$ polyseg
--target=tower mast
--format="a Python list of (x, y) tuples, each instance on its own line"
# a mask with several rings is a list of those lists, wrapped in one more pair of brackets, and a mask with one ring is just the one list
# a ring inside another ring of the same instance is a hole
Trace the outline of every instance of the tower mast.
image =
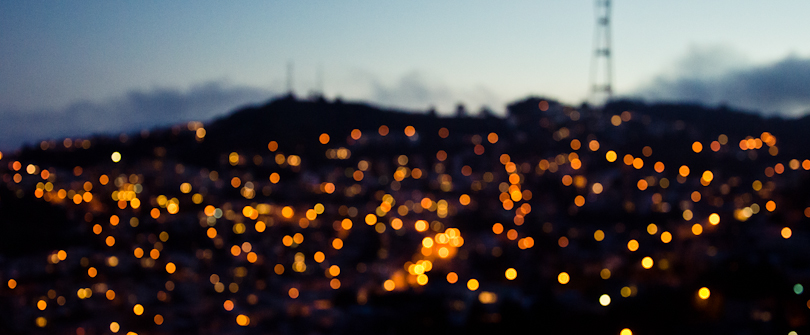
[(594, 40), (594, 54), (592, 55), (591, 70), (591, 78), (590, 101), (596, 105), (602, 105), (611, 99), (613, 91), (613, 85), (611, 41), (610, 19), (611, 13), (611, 0), (595, 0), (595, 8), (596, 22)]
[(288, 61), (287, 66), (287, 90), (288, 95), (292, 96), (294, 92), (293, 91), (293, 63), (292, 61)]

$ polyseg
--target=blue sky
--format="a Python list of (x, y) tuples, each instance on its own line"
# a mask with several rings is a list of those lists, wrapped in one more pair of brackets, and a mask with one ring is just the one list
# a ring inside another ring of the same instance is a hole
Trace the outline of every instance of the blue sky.
[[(594, 24), (593, 0), (479, 1), (170, 1), (0, 1), (0, 116), (26, 123), (26, 115), (66, 114), (86, 104), (102, 115), (107, 107), (130, 103), (135, 93), (148, 97), (168, 92), (187, 100), (212, 87), (220, 89), (224, 100), (210, 103), (207, 108), (195, 102), (201, 118), (227, 111), (230, 107), (249, 101), (262, 101), (265, 96), (285, 91), (287, 62), (294, 62), (294, 88), (300, 96), (317, 87), (317, 72), (322, 69), (325, 95), (415, 109), (436, 106), (440, 112), (450, 112), (458, 101), (475, 111), (484, 104), (502, 112), (504, 104), (531, 94), (543, 95), (576, 105), (586, 99)], [(810, 2), (789, 0), (761, 1), (669, 1), (613, 0), (613, 20), (615, 88), (619, 95), (669, 100), (695, 100), (707, 103), (740, 103), (740, 107), (793, 114), (809, 109), (810, 102), (792, 96), (783, 105), (780, 91), (765, 105), (756, 105), (763, 99), (743, 99), (758, 92), (762, 78), (785, 78), (778, 73), (800, 73), (809, 68), (810, 46), (805, 35), (810, 29)], [(789, 79), (795, 86), (810, 81), (810, 73)], [(122, 125), (107, 128), (103, 120), (89, 131), (118, 130)], [(752, 80), (752, 85), (728, 88), (742, 78)], [(45, 132), (41, 136), (67, 136), (68, 128), (61, 133)], [(710, 87), (700, 95), (694, 95), (695, 87)], [(178, 112), (178, 119), (197, 116)]]

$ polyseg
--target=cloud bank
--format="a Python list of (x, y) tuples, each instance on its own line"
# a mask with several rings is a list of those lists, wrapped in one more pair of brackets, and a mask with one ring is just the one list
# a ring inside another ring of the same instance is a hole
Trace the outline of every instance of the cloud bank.
[(737, 54), (724, 48), (694, 48), (673, 67), (673, 71), (658, 76), (631, 96), (651, 101), (686, 102), (694, 102), (711, 105), (723, 104), (742, 109), (759, 111), (767, 115), (800, 116), (810, 112), (810, 59), (791, 56), (769, 64), (751, 64)]
[(371, 102), (382, 106), (418, 110), (426, 110), (431, 107), (436, 108), (438, 113), (447, 115), (453, 113), (457, 104), (464, 104), (468, 111), (475, 113), (481, 108), (485, 106), (497, 112), (503, 112), (505, 105), (505, 101), (490, 89), (482, 85), (475, 86), (468, 88), (451, 88), (438, 79), (430, 77), (418, 71), (412, 71), (403, 75), (393, 82), (385, 82), (376, 76), (365, 74), (363, 79), (369, 87), (369, 91), (365, 99)]
[[(24, 110), (7, 108), (0, 111), (0, 150), (11, 150), (26, 144), (35, 144), (42, 140), (70, 137), (86, 137), (97, 134), (114, 134), (171, 125), (194, 120), (205, 121), (232, 111), (247, 104), (264, 102), (275, 95), (268, 90), (254, 87), (228, 85), (220, 81), (210, 81), (184, 90), (173, 88), (157, 88), (149, 90), (133, 90), (104, 101), (78, 101), (62, 108), (31, 110)], [(463, 103), (472, 114), (485, 105), (496, 112), (503, 111), (504, 101), (486, 87), (477, 86), (464, 90), (451, 88), (434, 78), (430, 78), (417, 71), (405, 74), (393, 81), (388, 82), (373, 74), (363, 73), (355, 77), (356, 84), (363, 88), (353, 97), (384, 107), (422, 111), (434, 106), (440, 114), (452, 114), (457, 103)]]
[(120, 96), (101, 102), (80, 101), (59, 109), (25, 110), (6, 109), (0, 112), (3, 122), (0, 122), (0, 148), (7, 150), (18, 147), (26, 143), (34, 143), (41, 140), (72, 136), (77, 137), (103, 133), (127, 132), (174, 124), (194, 120), (207, 120), (226, 113), (237, 107), (250, 103), (266, 101), (272, 94), (266, 90), (244, 86), (229, 86), (220, 81), (212, 81), (183, 90), (167, 88), (156, 88), (148, 91), (132, 90)]

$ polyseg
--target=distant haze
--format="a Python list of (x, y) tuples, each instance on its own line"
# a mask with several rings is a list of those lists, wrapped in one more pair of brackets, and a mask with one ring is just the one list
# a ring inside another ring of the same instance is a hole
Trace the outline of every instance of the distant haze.
[[(475, 112), (485, 106), (502, 115), (507, 103), (535, 94), (576, 106), (587, 98), (595, 18), (593, 0), (519, 0), (504, 2), (472, 0), (464, 3), (427, 1), (369, 1), (310, 2), (245, 0), (237, 2), (206, 1), (0, 1), (0, 148), (16, 147), (22, 142), (64, 136), (87, 136), (95, 132), (117, 132), (221, 115), (242, 104), (261, 102), (287, 90), (287, 64), (292, 62), (292, 87), (299, 97), (321, 89), (327, 98), (364, 101), (386, 107), (423, 110), (433, 107), (440, 113), (451, 113), (458, 102)], [(804, 35), (810, 30), (810, 2), (802, 0), (755, 1), (751, 0), (675, 1), (614, 0), (612, 22), (615, 93), (621, 97), (720, 104), (772, 114), (796, 116), (808, 110), (810, 47)]]

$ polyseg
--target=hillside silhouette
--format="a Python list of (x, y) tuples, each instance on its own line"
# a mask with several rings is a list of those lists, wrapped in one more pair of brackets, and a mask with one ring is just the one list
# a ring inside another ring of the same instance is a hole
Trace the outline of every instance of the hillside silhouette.
[(121, 332), (168, 334), (271, 333), (487, 333), (533, 329), (555, 332), (618, 334), (624, 327), (640, 334), (776, 333), (808, 330), (808, 302), (803, 285), (810, 285), (807, 221), (810, 214), (810, 149), (805, 144), (809, 119), (764, 118), (756, 114), (720, 107), (616, 101), (599, 108), (569, 106), (537, 96), (509, 104), (506, 115), (456, 113), (452, 116), (379, 108), (365, 103), (284, 97), (237, 110), (219, 119), (119, 135), (45, 141), (0, 157), (0, 217), (4, 316), (0, 320), (2, 333), (100, 333), (118, 326)]

